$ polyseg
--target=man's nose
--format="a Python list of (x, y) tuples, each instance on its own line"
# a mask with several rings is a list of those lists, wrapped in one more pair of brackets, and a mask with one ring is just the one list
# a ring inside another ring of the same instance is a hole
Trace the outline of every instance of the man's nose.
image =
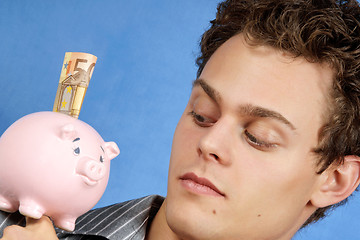
[(231, 122), (225, 119), (223, 120), (219, 119), (213, 126), (206, 128), (204, 134), (199, 141), (197, 150), (200, 157), (207, 161), (212, 161), (217, 162), (224, 165), (231, 165), (231, 160), (232, 145), (233, 141), (232, 139), (234, 136), (234, 132), (231, 128)]

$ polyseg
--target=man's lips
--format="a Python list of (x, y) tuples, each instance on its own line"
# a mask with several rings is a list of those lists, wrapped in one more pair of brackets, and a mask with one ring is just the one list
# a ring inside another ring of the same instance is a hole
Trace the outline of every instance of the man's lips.
[(208, 195), (225, 197), (225, 194), (220, 191), (212, 182), (205, 178), (198, 177), (197, 175), (191, 172), (192, 173), (187, 173), (180, 177), (181, 182), (184, 187), (193, 192)]

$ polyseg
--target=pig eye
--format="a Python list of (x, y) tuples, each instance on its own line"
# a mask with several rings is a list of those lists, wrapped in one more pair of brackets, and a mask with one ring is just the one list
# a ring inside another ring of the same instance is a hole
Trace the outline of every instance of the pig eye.
[[(100, 155), (100, 162), (103, 163), (104, 161), (104, 159), (102, 155)], [(105, 154), (105, 152), (102, 146), (100, 146), (101, 149), (104, 154)]]
[(73, 146), (73, 151), (74, 155), (78, 156), (80, 153), (80, 148), (78, 147), (78, 143), (76, 142), (80, 141), (80, 140), (79, 136), (77, 139), (76, 137), (73, 141), (74, 145)]
[(74, 149), (74, 153), (75, 155), (79, 155), (80, 153), (80, 148), (78, 147)]

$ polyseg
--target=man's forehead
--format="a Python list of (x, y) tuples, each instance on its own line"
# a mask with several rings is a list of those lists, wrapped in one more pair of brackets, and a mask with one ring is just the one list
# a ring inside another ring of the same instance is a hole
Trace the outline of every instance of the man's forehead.
[[(277, 62), (283, 63), (283, 68), (291, 70), (291, 68), (295, 68), (298, 66), (309, 66), (307, 70), (311, 71), (313, 76), (310, 76), (318, 79), (317, 84), (322, 93), (326, 98), (332, 93), (333, 85), (337, 70), (333, 68), (331, 63), (325, 62), (320, 62), (301, 55), (296, 57), (293, 53), (287, 51), (278, 49), (274, 47), (266, 45), (256, 44), (256, 41), (247, 38), (241, 33), (230, 38), (218, 48), (210, 58), (203, 71), (211, 65), (211, 69), (206, 69), (212, 71), (217, 64), (219, 63), (211, 64), (212, 60), (219, 55), (224, 58), (239, 58), (243, 55), (251, 56), (251, 59), (246, 59), (246, 61), (253, 59), (258, 63), (259, 68), (265, 68), (267, 64), (266, 61)], [(274, 72), (280, 72), (281, 69), (274, 69)], [(234, 69), (241, 69), (241, 65), (240, 67), (234, 67)], [(223, 48), (227, 48), (228, 50), (224, 52)], [(201, 74), (199, 78), (202, 78)]]

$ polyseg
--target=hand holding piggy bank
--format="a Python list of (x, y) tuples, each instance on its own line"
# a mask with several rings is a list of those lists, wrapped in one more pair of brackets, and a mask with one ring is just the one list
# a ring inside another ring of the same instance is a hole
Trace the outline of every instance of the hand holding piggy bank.
[(70, 231), (74, 230), (76, 218), (91, 209), (99, 200), (105, 190), (108, 181), (110, 165), (110, 160), (119, 155), (119, 150), (115, 142), (105, 142), (97, 132), (89, 125), (77, 119), (64, 114), (53, 112), (38, 112), (23, 117), (10, 126), (0, 138), (0, 210), (11, 212), (19, 210), (21, 214), (37, 219), (44, 215), (51, 217), (55, 225), (63, 229)]

